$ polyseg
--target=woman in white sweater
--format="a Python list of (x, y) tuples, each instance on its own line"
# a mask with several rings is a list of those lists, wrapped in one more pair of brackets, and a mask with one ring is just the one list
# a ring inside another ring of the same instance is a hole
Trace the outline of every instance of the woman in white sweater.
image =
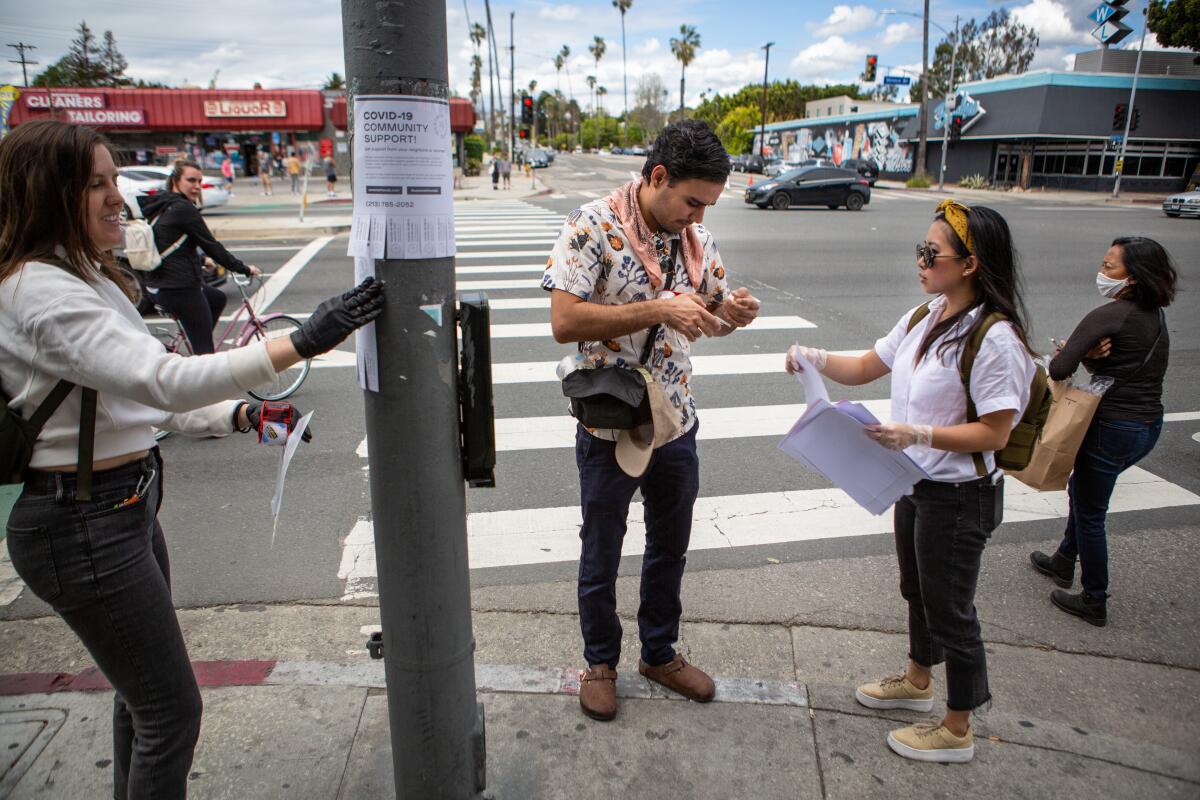
[(250, 430), (257, 423), (258, 405), (232, 399), (298, 361), (329, 350), (383, 309), (382, 285), (370, 281), (322, 304), (295, 335), (215, 354), (184, 358), (167, 352), (147, 330), (131, 301), (134, 285), (112, 260), (111, 250), (121, 242), (119, 215), (123, 201), (116, 187), (116, 166), (104, 139), (92, 129), (49, 120), (26, 123), (0, 141), (0, 383), (8, 413), (29, 421), (44, 404), (43, 415), (59, 401), (42, 428), (26, 465), (23, 458), (10, 466), (24, 479), (24, 489), (10, 516), (6, 539), (14, 567), (33, 593), (52, 607), (78, 635), (116, 691), (114, 714), (114, 796), (121, 798), (183, 798), (200, 725), (201, 699), (172, 604), (166, 544), (156, 516), (161, 497), (162, 461), (154, 444), (153, 427), (200, 435)]

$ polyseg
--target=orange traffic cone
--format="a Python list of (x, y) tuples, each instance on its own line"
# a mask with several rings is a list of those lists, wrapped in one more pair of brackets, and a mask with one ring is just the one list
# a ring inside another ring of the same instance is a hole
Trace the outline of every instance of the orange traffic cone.
[(749, 176), (749, 182), (748, 186), (753, 186), (754, 181), (753, 178), (753, 174), (752, 172)]

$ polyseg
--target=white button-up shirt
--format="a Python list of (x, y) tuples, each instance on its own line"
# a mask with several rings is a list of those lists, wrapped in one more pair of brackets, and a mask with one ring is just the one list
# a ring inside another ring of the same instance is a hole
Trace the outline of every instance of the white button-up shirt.
[[(937, 325), (946, 305), (946, 298), (940, 295), (930, 303), (930, 313), (908, 333), (908, 324), (916, 308), (905, 313), (888, 335), (875, 342), (874, 351), (892, 371), (891, 416), (893, 421), (944, 427), (965, 424), (967, 420), (967, 400), (959, 368), (961, 346), (949, 348), (940, 358), (937, 351), (941, 342), (968, 329), (982, 311), (978, 306), (971, 310), (953, 331), (948, 332), (932, 343), (919, 363), (915, 360), (917, 351), (931, 325)], [(990, 328), (982, 343), (970, 376), (971, 396), (979, 416), (1003, 410), (1014, 410), (1013, 427), (1017, 424), (1029, 400), (1030, 386), (1036, 367), (1010, 322), (999, 322)], [(974, 480), (978, 477), (971, 454), (914, 446), (905, 451), (933, 480), (950, 483)], [(989, 451), (982, 454), (989, 473), (995, 469), (994, 454)]]

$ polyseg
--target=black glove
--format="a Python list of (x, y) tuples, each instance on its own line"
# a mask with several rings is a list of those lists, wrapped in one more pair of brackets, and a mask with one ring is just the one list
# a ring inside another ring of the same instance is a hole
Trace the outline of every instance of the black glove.
[(301, 357), (307, 359), (330, 351), (354, 331), (375, 319), (384, 308), (383, 284), (369, 276), (360, 284), (346, 293), (329, 299), (322, 303), (291, 337), (292, 342)]
[[(246, 409), (246, 414), (249, 425), (247, 428), (242, 428), (237, 424), (241, 405), (234, 411), (234, 427), (241, 432), (259, 431), (261, 423), (261, 403), (242, 402)], [(288, 424), (289, 434), (293, 432), (303, 414), (293, 407), (293, 412)], [(306, 428), (301, 437), (302, 442), (308, 443), (312, 440), (312, 428), (310, 423)]]

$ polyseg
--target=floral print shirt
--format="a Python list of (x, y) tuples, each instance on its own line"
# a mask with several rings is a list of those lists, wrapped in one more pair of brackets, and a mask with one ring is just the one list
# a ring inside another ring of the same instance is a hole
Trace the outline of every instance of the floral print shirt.
[[(622, 305), (656, 299), (648, 274), (628, 243), (612, 208), (602, 198), (570, 212), (547, 262), (541, 288), (570, 292), (587, 302), (609, 305)], [(680, 413), (680, 436), (689, 432), (696, 422), (696, 403), (690, 387), (692, 368), (690, 359), (691, 341), (665, 324), (659, 327), (648, 367), (662, 385), (668, 399)], [(710, 308), (724, 301), (729, 292), (723, 265), (712, 235), (702, 225), (696, 228), (703, 246), (704, 262), (698, 287), (693, 286), (680, 259), (671, 265), (671, 242), (680, 238), (678, 234), (657, 234), (655, 241), (663, 273), (674, 272), (672, 291), (678, 293), (699, 292)], [(650, 329), (609, 340), (579, 342), (579, 351), (598, 366), (638, 366)], [(593, 429), (592, 435), (615, 442), (618, 431)]]

